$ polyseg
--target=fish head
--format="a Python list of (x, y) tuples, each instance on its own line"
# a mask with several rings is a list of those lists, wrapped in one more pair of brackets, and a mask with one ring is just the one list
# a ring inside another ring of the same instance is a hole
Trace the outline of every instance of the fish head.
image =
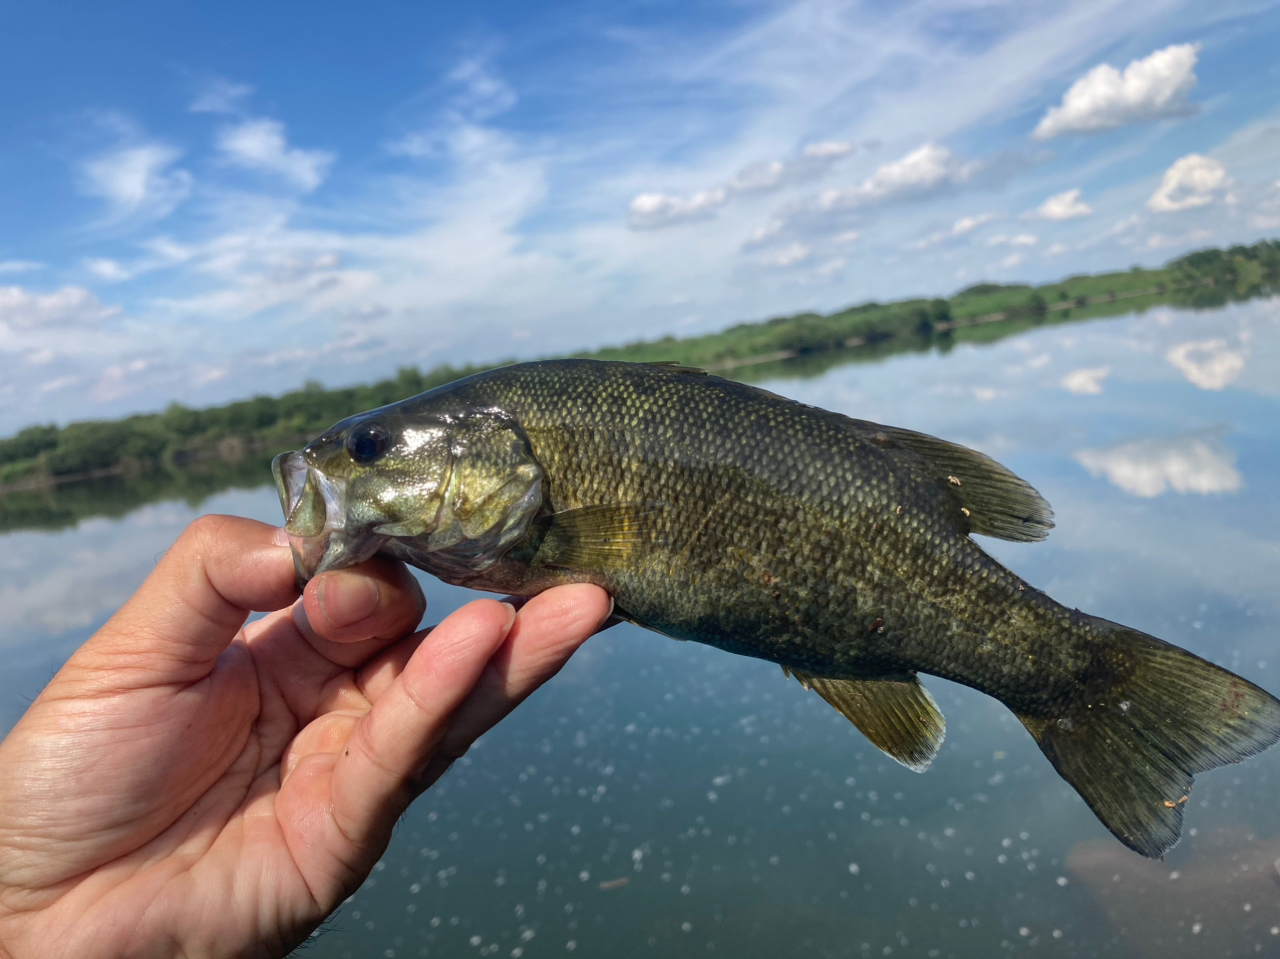
[(444, 564), (479, 570), (495, 563), (526, 531), (542, 503), (542, 473), (524, 433), (509, 416), (494, 410), (439, 412), (406, 409), (399, 403), (340, 421), (303, 449), (278, 455), (272, 465), (299, 580), (304, 582), (323, 571), (349, 567), (381, 551), (415, 560), (434, 553)]

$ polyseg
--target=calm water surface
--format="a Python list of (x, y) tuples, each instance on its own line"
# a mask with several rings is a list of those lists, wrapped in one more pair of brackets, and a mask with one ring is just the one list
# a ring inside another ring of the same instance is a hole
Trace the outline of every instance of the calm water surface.
[[(1113, 840), (1051, 768), (1016, 720), (995, 700), (934, 678), (927, 682), (948, 718), (948, 741), (930, 771), (919, 776), (882, 757), (840, 716), (773, 666), (621, 626), (592, 641), (554, 682), (487, 738), (408, 814), (371, 878), (303, 952), (314, 957), (504, 956), (979, 957), (1010, 955), (1141, 957), (1280, 956), (1280, 750), (1200, 777), (1187, 811), (1187, 836), (1163, 863), (1144, 861)], [(1167, 311), (1040, 331), (993, 345), (837, 368), (817, 379), (765, 384), (805, 402), (946, 437), (989, 452), (1038, 487), (1055, 508), (1058, 527), (1044, 544), (983, 543), (1006, 564), (1065, 604), (1150, 631), (1278, 691), (1280, 684), (1280, 302), (1266, 300), (1203, 314)], [(195, 510), (159, 503), (116, 521), (95, 520), (63, 533), (14, 533), (0, 538), (0, 640), (7, 658), (0, 695), (6, 729), (68, 654), (130, 594)], [(267, 489), (218, 495), (200, 509), (279, 521), (275, 493)], [(426, 580), (432, 620), (467, 600), (471, 594)]]

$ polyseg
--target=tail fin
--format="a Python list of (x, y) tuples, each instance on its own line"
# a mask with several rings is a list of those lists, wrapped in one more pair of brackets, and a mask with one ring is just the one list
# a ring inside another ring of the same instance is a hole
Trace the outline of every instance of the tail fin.
[(1159, 858), (1180, 839), (1183, 811), (1196, 773), (1245, 759), (1280, 741), (1280, 702), (1261, 688), (1184, 650), (1132, 629), (1097, 620), (1103, 626), (1096, 681), (1086, 682), (1080, 699), (1058, 718), (1018, 716), (1062, 777), (1073, 786), (1106, 827), (1125, 845), (1149, 858)]

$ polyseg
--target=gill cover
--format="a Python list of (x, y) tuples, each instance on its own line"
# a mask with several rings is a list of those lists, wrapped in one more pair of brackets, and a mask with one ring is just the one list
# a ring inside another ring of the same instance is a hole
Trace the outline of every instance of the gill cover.
[(486, 413), (452, 418), (448, 426), (449, 467), (438, 496), (429, 497), (434, 508), (418, 515), (417, 520), (380, 524), (375, 532), (394, 539), (389, 553), (440, 570), (479, 572), (493, 565), (527, 532), (543, 501), (543, 474), (522, 431), (507, 417)]

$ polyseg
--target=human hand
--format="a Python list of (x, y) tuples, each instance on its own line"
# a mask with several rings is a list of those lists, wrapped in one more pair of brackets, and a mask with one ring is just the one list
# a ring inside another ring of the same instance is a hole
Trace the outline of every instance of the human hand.
[[(292, 559), (280, 531), (250, 520), (206, 516), (187, 528), (132, 599), (64, 665), (0, 747), (0, 955), (23, 958), (284, 956), (360, 885), (385, 848), (397, 817), (478, 737), (551, 676), (608, 617), (612, 604), (604, 591), (588, 585), (558, 587), (532, 599), (519, 610), (494, 600), (473, 601), (432, 629), (408, 635), (424, 613), (422, 592), (403, 566), (380, 558), (312, 580), (297, 603)], [(241, 629), (249, 609), (277, 611)]]

